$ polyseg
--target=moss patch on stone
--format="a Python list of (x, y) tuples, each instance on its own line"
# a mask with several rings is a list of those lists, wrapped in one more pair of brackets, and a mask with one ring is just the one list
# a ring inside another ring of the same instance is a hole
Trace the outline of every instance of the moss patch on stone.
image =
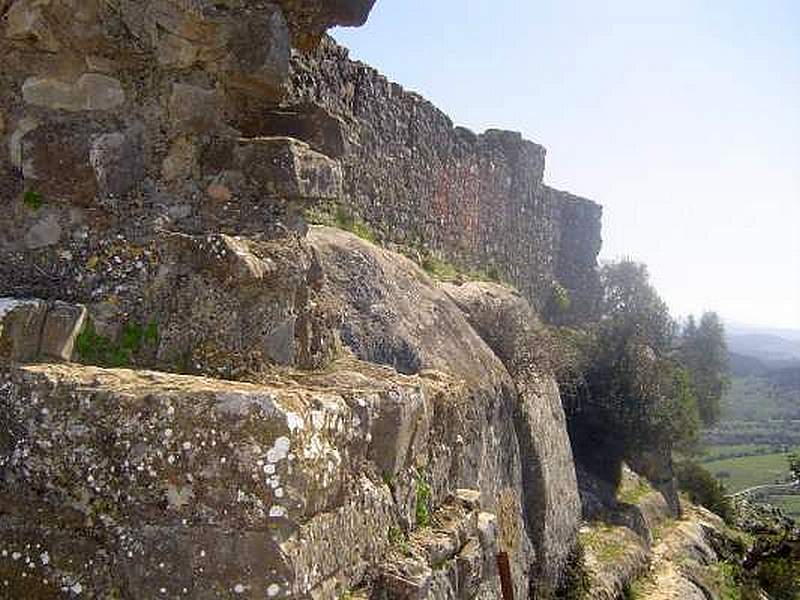
[(366, 241), (373, 243), (377, 243), (377, 236), (371, 227), (358, 215), (338, 204), (333, 204), (317, 208), (307, 209), (304, 213), (304, 217), (307, 222), (312, 225), (320, 225), (339, 228), (354, 234)]
[(23, 203), (30, 209), (35, 212), (39, 210), (43, 206), (44, 202), (44, 198), (42, 194), (33, 190), (29, 190), (24, 193), (23, 198)]
[(92, 365), (116, 368), (128, 366), (132, 363), (134, 356), (144, 348), (157, 346), (159, 341), (158, 325), (156, 321), (152, 319), (144, 325), (137, 323), (129, 323), (124, 326), (118, 340), (113, 340), (97, 332), (92, 321), (88, 321), (85, 327), (76, 340), (76, 349), (79, 362)]

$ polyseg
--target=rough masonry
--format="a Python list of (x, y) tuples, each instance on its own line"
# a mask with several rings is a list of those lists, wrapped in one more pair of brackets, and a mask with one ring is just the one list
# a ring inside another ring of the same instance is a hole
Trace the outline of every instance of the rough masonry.
[[(347, 51), (327, 38), (312, 55), (295, 54), (290, 65), (290, 90), (274, 126), (280, 131), (313, 131), (316, 135), (310, 143), (318, 149), (334, 148), (342, 157), (345, 179), (345, 198), (349, 205), (373, 226), (385, 240), (431, 249), (467, 269), (492, 269), (522, 292), (536, 309), (547, 309), (556, 283), (568, 290), (572, 303), (569, 314), (549, 316), (568, 320), (585, 319), (593, 313), (597, 296), (596, 260), (601, 244), (601, 207), (593, 202), (543, 185), (545, 149), (514, 132), (491, 130), (479, 135), (454, 124), (445, 114), (423, 98), (390, 81), (370, 66), (349, 59)], [(309, 104), (324, 108), (336, 121), (290, 116)], [(261, 127), (272, 125), (268, 119)]]

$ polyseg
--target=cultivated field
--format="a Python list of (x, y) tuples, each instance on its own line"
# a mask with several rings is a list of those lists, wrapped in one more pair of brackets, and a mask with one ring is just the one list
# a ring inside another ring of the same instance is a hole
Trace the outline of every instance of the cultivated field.
[[(787, 458), (789, 452), (800, 450), (798, 447), (775, 446), (771, 447), (763, 444), (737, 444), (735, 445), (715, 445), (708, 448), (701, 460), (705, 468), (714, 475), (725, 485), (729, 492), (734, 492), (760, 485), (787, 481), (790, 477)], [(781, 508), (788, 514), (796, 518), (800, 518), (800, 495), (776, 495), (769, 498), (769, 502)]]

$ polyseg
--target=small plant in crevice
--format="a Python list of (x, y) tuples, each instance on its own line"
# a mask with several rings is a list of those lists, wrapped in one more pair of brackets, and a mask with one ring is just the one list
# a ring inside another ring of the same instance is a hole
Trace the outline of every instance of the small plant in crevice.
[(568, 312), (572, 303), (569, 292), (559, 281), (554, 280), (551, 287), (550, 293), (550, 297), (548, 301), (548, 311), (550, 314), (561, 315)]
[(407, 535), (399, 528), (395, 526), (389, 526), (387, 534), (388, 540), (391, 546), (395, 547), (399, 552), (405, 556), (411, 556), (411, 550), (408, 541)]
[(554, 598), (561, 600), (582, 600), (587, 598), (590, 590), (590, 580), (588, 571), (585, 561), (585, 552), (582, 544), (579, 540), (573, 547), (567, 558), (566, 564), (562, 573), (554, 594)]
[(29, 190), (24, 193), (23, 198), (23, 203), (30, 209), (35, 212), (39, 210), (43, 206), (44, 202), (44, 198), (42, 194), (33, 190)]
[(388, 488), (391, 494), (394, 495), (396, 487), (396, 483), (394, 475), (389, 474), (384, 474), (383, 477), (383, 482)]
[(124, 325), (118, 339), (114, 340), (97, 332), (93, 322), (90, 318), (82, 332), (78, 335), (75, 346), (79, 362), (98, 366), (114, 368), (125, 367), (131, 365), (135, 356), (144, 349), (151, 349), (156, 348), (160, 340), (157, 323), (153, 318), (144, 326), (138, 323), (128, 323)]
[(431, 522), (431, 513), (432, 491), (423, 474), (417, 473), (415, 479), (415, 522), (418, 527), (427, 527)]

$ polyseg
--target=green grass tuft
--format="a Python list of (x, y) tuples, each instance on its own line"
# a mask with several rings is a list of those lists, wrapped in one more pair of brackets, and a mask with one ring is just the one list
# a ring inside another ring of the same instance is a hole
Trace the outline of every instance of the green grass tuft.
[(430, 525), (431, 521), (431, 513), (432, 491), (424, 476), (418, 473), (416, 477), (416, 496), (415, 517), (416, 523), (418, 527), (426, 527)]
[(360, 238), (371, 243), (377, 243), (378, 238), (373, 230), (361, 217), (345, 208), (337, 204), (318, 208), (313, 208), (307, 209), (304, 213), (304, 217), (307, 222), (312, 225), (319, 225), (338, 228), (347, 231), (356, 235)]
[(422, 259), (421, 267), (429, 274), (435, 278), (444, 281), (454, 281), (459, 277), (460, 273), (456, 267), (447, 261), (433, 255), (429, 255)]

